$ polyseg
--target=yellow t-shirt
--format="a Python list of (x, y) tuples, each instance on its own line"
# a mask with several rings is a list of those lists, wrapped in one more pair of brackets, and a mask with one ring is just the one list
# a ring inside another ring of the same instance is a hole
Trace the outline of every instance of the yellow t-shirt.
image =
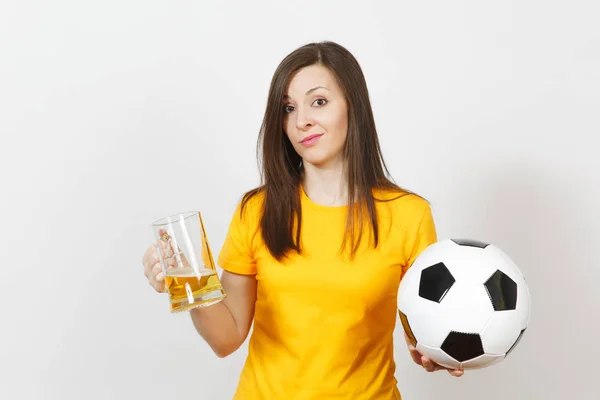
[[(249, 352), (234, 399), (239, 400), (384, 400), (399, 399), (393, 355), (393, 337), (397, 316), (397, 292), (401, 277), (421, 251), (436, 240), (436, 232), (429, 203), (415, 195), (406, 195), (388, 202), (376, 202), (380, 227), (380, 246), (374, 251), (367, 229), (354, 261), (343, 260), (338, 254), (345, 229), (347, 206), (324, 206), (311, 201), (301, 187), (302, 223), (301, 245), (305, 253), (301, 256), (294, 253), (280, 263), (270, 255), (259, 233), (260, 208), (264, 197), (261, 193), (250, 200), (241, 219), (238, 207), (232, 219), (226, 239), (218, 258), (218, 264), (225, 270), (240, 274), (256, 274), (257, 296), (253, 329), (249, 342)], [(374, 191), (375, 198), (396, 198), (399, 194)]]

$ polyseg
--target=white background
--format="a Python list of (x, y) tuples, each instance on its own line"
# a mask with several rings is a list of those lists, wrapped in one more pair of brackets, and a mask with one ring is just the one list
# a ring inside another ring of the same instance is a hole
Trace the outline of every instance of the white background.
[(370, 90), (384, 155), (396, 182), (427, 197), (432, 203), (440, 237), (471, 237), (489, 241), (506, 251), (524, 271), (532, 293), (532, 324), (515, 351), (503, 363), (456, 379), (443, 372), (431, 374), (412, 364), (397, 328), (397, 376), (404, 399), (596, 399), (599, 347), (600, 227), (600, 143), (600, 7), (595, 1), (425, 1), (421, 2), (263, 1), (4, 1), (0, 4), (0, 97), (1, 251), (4, 274), (1, 284), (0, 390), (6, 399), (231, 399), (245, 357), (247, 345), (226, 359), (217, 359), (194, 330), (187, 314), (170, 315), (165, 296), (154, 293), (143, 276), (141, 258), (150, 239), (149, 222), (168, 213), (193, 209), (203, 210), (214, 254), (220, 250), (232, 212), (242, 193), (259, 183), (254, 149), (271, 76), (280, 60), (298, 46), (314, 40), (335, 40), (353, 52), (363, 67)]

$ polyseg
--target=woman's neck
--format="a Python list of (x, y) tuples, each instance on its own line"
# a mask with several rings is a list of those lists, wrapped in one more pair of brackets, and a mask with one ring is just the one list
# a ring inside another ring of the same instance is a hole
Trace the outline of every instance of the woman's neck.
[(319, 167), (306, 163), (303, 166), (304, 170), (304, 174), (302, 182), (303, 187), (306, 194), (312, 201), (319, 204), (329, 206), (338, 206), (347, 205), (348, 201), (347, 178), (346, 171), (342, 164), (329, 167)]

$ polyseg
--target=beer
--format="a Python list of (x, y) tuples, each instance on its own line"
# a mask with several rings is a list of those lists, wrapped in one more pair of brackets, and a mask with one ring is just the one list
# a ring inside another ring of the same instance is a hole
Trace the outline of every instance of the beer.
[(151, 225), (157, 253), (164, 273), (165, 289), (168, 294), (171, 313), (184, 311), (199, 307), (205, 307), (220, 302), (226, 295), (217, 274), (215, 265), (200, 212), (191, 211), (171, 215), (155, 221)]
[(222, 300), (225, 296), (222, 286), (216, 271), (211, 269), (205, 268), (199, 269), (197, 273), (192, 267), (186, 268), (176, 268), (168, 269), (165, 278), (165, 283), (167, 291), (169, 295), (171, 306), (171, 312), (178, 312), (201, 306), (207, 306)]

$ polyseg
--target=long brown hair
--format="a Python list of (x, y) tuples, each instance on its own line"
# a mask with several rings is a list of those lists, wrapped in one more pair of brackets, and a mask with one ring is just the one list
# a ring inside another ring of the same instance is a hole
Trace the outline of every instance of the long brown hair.
[(362, 236), (366, 216), (373, 232), (374, 248), (379, 244), (379, 226), (372, 189), (387, 189), (403, 195), (410, 192), (393, 183), (382, 156), (365, 78), (357, 60), (346, 48), (334, 42), (326, 41), (307, 44), (298, 48), (283, 59), (275, 71), (269, 90), (267, 104), (258, 139), (257, 153), (262, 185), (244, 194), (242, 201), (242, 210), (249, 199), (261, 192), (265, 193), (260, 224), (263, 240), (272, 256), (279, 260), (291, 250), (301, 253), (300, 242), (302, 215), (299, 186), (303, 175), (302, 160), (293, 147), (283, 129), (284, 119), (284, 93), (293, 75), (302, 68), (317, 64), (329, 69), (342, 89), (348, 108), (348, 131), (343, 153), (348, 173), (348, 205), (359, 205), (358, 209), (349, 206), (343, 248), (351, 238), (351, 257), (354, 257)]

